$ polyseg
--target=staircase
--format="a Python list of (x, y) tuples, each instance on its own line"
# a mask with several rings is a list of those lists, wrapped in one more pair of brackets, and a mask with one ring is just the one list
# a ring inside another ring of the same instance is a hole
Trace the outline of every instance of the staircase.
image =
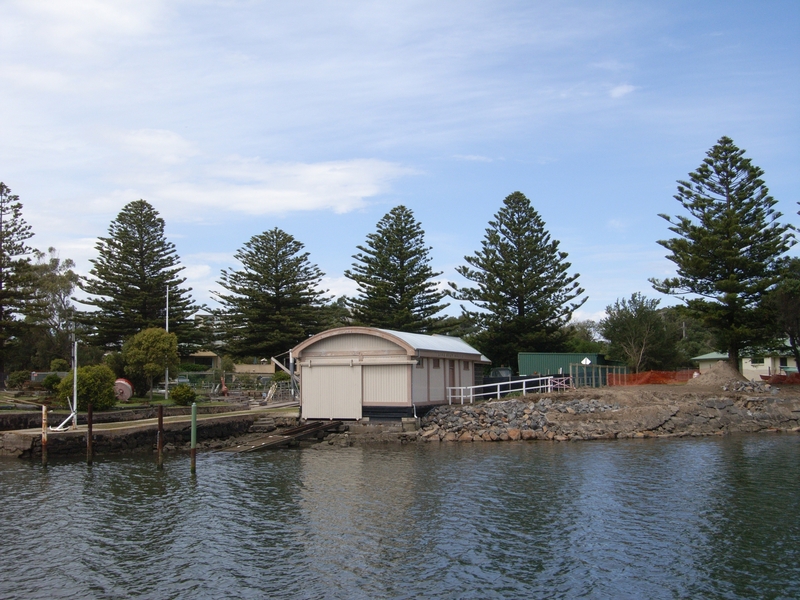
[(250, 427), (249, 432), (254, 433), (265, 433), (270, 432), (276, 429), (274, 418), (270, 416), (262, 416), (255, 420), (252, 426)]

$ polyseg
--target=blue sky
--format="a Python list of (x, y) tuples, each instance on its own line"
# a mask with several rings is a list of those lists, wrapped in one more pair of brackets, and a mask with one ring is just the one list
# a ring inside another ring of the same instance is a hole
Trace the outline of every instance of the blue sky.
[(528, 196), (569, 258), (589, 298), (576, 318), (599, 318), (608, 303), (637, 291), (658, 298), (646, 280), (674, 272), (657, 241), (670, 235), (659, 213), (678, 214), (674, 183), (696, 169), (715, 140), (726, 134), (765, 172), (765, 180), (787, 221), (800, 227), (796, 201), (800, 200), (800, 5), (797, 1), (521, 2), (332, 2), (32, 0), (0, 2), (0, 179), (20, 197), (38, 249), (54, 246), (86, 275), (96, 242), (125, 203), (144, 197), (166, 218), (168, 239), (175, 243), (195, 298), (208, 304), (222, 268), (238, 266), (232, 255), (253, 235), (278, 226), (300, 240), (323, 271), (331, 294), (354, 293), (354, 285), (343, 277), (357, 248), (391, 207), (405, 203), (422, 223), (441, 281), (459, 281), (454, 269), (479, 246), (487, 224), (509, 193), (519, 190)]

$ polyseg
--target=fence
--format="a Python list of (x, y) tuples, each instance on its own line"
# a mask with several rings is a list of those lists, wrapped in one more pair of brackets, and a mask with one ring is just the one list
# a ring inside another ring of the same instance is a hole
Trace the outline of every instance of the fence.
[(609, 373), (607, 379), (607, 386), (613, 386), (649, 385), (650, 384), (683, 384), (699, 374), (699, 370), (695, 369), (687, 369), (679, 371), (648, 371), (634, 374), (630, 373)]
[(615, 365), (598, 365), (592, 364), (586, 365), (578, 363), (571, 363), (569, 367), (572, 386), (576, 388), (581, 387), (603, 387), (608, 385), (609, 377), (614, 378), (627, 374), (627, 367)]
[(563, 376), (548, 376), (527, 379), (515, 380), (464, 387), (447, 387), (447, 394), (448, 405), (455, 401), (463, 404), (466, 399), (471, 404), (475, 399), (489, 398), (499, 398), (512, 394), (520, 393), (524, 395), (530, 393), (538, 393), (569, 389), (570, 385), (569, 377)]
[(181, 372), (173, 377), (170, 373), (170, 387), (180, 383), (188, 384), (199, 391), (212, 391), (224, 381), (226, 386), (230, 390), (267, 391), (272, 383), (270, 375), (245, 374), (241, 373), (225, 372), (218, 370), (202, 372)]

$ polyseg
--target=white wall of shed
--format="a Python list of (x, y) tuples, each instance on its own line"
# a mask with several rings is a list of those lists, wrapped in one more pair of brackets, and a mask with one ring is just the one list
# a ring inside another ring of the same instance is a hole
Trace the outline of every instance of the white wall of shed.
[(408, 381), (409, 365), (370, 365), (362, 367), (363, 385), (363, 405), (410, 405)]
[(310, 368), (304, 367), (301, 372), (301, 414), (304, 419), (360, 419), (362, 415), (362, 375), (360, 366), (315, 366)]

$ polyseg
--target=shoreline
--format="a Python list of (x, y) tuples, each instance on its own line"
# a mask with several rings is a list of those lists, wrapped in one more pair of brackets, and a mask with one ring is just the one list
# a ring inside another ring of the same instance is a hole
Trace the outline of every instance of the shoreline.
[[(346, 431), (326, 435), (323, 439), (303, 440), (301, 446), (326, 447), (443, 442), (547, 441), (553, 442), (653, 438), (698, 437), (739, 433), (774, 432), (800, 433), (800, 389), (765, 389), (758, 391), (727, 391), (714, 388), (649, 385), (605, 388), (585, 388), (564, 392), (498, 399), (473, 404), (437, 406), (415, 422), (346, 422)], [(198, 422), (198, 451), (222, 450), (265, 435), (267, 431), (256, 426), (256, 420), (267, 418), (276, 429), (297, 425), (297, 418), (258, 410), (204, 416)], [(96, 456), (137, 452), (153, 454), (155, 447), (155, 424), (152, 420), (96, 425), (92, 437)], [(41, 455), (41, 432), (34, 429), (0, 432), (0, 455), (32, 458)], [(80, 456), (86, 453), (86, 427), (80, 425), (78, 430), (48, 434), (48, 454), (54, 456)], [(189, 451), (189, 424), (183, 417), (175, 416), (165, 419), (165, 452)]]
[(629, 388), (602, 388), (572, 391), (562, 395), (544, 394), (515, 399), (497, 400), (478, 405), (452, 406), (434, 409), (422, 420), (420, 437), (425, 441), (491, 441), (544, 440), (559, 441), (612, 439), (690, 437), (771, 431), (800, 432), (800, 390), (782, 394), (762, 393), (747, 394), (694, 389), (690, 390), (663, 389), (665, 386), (637, 386)]

